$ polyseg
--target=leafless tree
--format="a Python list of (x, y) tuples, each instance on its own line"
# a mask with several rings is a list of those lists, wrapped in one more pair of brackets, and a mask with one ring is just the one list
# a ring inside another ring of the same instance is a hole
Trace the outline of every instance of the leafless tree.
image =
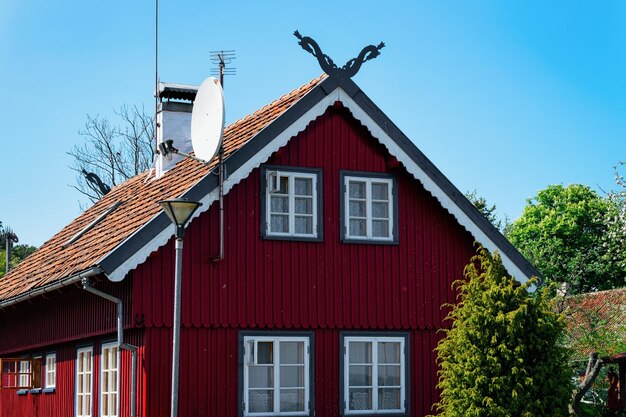
[(106, 117), (88, 115), (84, 128), (77, 133), (85, 139), (82, 144), (75, 146), (67, 153), (74, 158), (70, 168), (76, 172), (76, 183), (70, 186), (88, 198), (92, 203), (97, 201), (113, 187), (150, 168), (154, 157), (154, 120), (152, 116), (146, 114), (143, 108), (123, 106), (115, 111), (116, 119), (114, 124)]

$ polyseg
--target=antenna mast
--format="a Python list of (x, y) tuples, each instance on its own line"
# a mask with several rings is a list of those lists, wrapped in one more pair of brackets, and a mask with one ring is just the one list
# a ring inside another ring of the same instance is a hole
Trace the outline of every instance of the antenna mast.
[[(217, 261), (224, 259), (224, 205), (223, 201), (224, 189), (223, 185), (225, 177), (223, 159), (224, 161), (224, 152), (223, 141), (219, 151), (219, 160), (218, 164), (219, 168), (219, 230), (219, 254), (212, 260)], [(231, 63), (236, 58), (234, 50), (222, 51), (211, 51), (210, 56), (212, 63), (218, 65), (218, 68), (211, 68), (211, 75), (219, 75), (219, 81), (223, 90), (224, 84), (224, 75), (236, 75), (236, 68), (232, 67), (227, 67), (226, 65)]]
[(159, 94), (159, 90), (158, 59), (158, 47), (159, 13), (159, 1), (155, 0), (155, 93), (154, 91), (155, 99), (154, 124), (155, 149), (158, 149), (158, 123), (157, 118), (158, 114)]
[(224, 75), (236, 75), (236, 68), (232, 67), (226, 67), (233, 62), (232, 61), (236, 59), (236, 55), (234, 50), (223, 50), (219, 51), (211, 51), (210, 56), (211, 62), (219, 67), (217, 68), (211, 68), (211, 75), (219, 75), (220, 86), (224, 87)]

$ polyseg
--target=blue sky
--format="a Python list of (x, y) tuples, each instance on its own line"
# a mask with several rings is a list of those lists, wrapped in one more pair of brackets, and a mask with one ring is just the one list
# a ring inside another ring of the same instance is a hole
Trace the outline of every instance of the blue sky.
[[(583, 183), (599, 190), (613, 187), (613, 166), (626, 158), (626, 24), (626, 2), (529, 1), (521, 2), (481, 1), (472, 2), (430, 1), (381, 2), (377, 1), (222, 1), (160, 0), (160, 77), (162, 81), (198, 84), (211, 72), (210, 50), (235, 49), (237, 75), (225, 80), (227, 122), (233, 121), (321, 74), (316, 61), (298, 46), (293, 30), (316, 39), (326, 53), (341, 65), (368, 44), (387, 43), (379, 57), (363, 66), (355, 81), (461, 191), (476, 190), (512, 219), (519, 216), (527, 199), (549, 184)], [(40, 245), (80, 213), (81, 195), (69, 186), (74, 180), (67, 151), (82, 140), (77, 131), (83, 127), (87, 114), (111, 117), (119, 105), (144, 105), (147, 112), (153, 110), (154, 70), (154, 1), (108, 1), (104, 2), (23, 0), (3, 0), (0, 4), (0, 76), (3, 98), (0, 102), (3, 192), (0, 207), (0, 220), (16, 232), (22, 243)]]

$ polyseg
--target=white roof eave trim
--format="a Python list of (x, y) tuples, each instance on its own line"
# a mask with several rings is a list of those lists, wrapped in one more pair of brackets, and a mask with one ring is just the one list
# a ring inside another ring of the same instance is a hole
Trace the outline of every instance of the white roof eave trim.
[[(422, 184), (459, 223), (480, 243), (491, 252), (498, 250), (506, 270), (520, 282), (524, 283), (530, 278), (509, 258), (504, 250), (496, 245), (438, 185), (421, 168), (342, 88), (338, 87), (334, 91), (327, 95), (235, 171), (224, 182), (224, 193), (226, 194), (238, 183), (247, 177), (252, 170), (264, 162), (276, 151), (287, 144), (290, 139), (305, 129), (308, 124), (316, 118), (324, 113), (328, 107), (339, 101), (359, 120), (382, 145), (404, 165), (409, 173)], [(173, 234), (173, 226), (162, 231), (108, 275), (109, 279), (116, 282), (121, 281), (126, 275), (130, 271), (146, 260), (151, 253), (167, 243)], [(218, 197), (217, 190), (213, 190), (201, 199), (202, 207), (194, 213), (194, 218), (205, 212)]]

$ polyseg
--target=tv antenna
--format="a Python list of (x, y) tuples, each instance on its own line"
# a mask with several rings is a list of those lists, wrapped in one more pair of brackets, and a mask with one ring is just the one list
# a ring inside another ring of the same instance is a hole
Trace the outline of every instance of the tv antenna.
[(217, 65), (219, 67), (211, 69), (211, 75), (215, 75), (219, 76), (219, 80), (223, 89), (224, 83), (224, 75), (236, 75), (236, 68), (226, 66), (232, 63), (232, 61), (236, 59), (236, 55), (234, 50), (223, 50), (219, 51), (210, 51), (210, 58), (213, 64)]

